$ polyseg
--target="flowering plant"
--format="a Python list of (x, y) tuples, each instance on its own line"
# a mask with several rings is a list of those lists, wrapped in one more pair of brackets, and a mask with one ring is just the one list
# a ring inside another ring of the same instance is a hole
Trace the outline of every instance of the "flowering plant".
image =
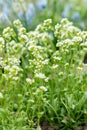
[(62, 128), (66, 129), (70, 128), (71, 129), (75, 129), (79, 125), (87, 122), (87, 106), (86, 102), (87, 98), (87, 64), (84, 63), (84, 58), (87, 52), (87, 31), (82, 31), (76, 27), (70, 22), (66, 19), (62, 19), (60, 23), (59, 23), (54, 26), (51, 19), (46, 19), (43, 23), (38, 25), (34, 31), (27, 32), (19, 20), (13, 21), (13, 28), (9, 27), (5, 28), (2, 33), (0, 37), (0, 116), (0, 128), (8, 130), (11, 129), (22, 129), (20, 130), (40, 129), (40, 123), (45, 120), (47, 120), (53, 125), (57, 124)]

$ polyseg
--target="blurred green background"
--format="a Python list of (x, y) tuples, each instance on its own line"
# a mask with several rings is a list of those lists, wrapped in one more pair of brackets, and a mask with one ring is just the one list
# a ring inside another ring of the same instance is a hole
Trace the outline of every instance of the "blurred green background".
[(32, 30), (40, 23), (44, 20), (50, 18), (54, 19), (53, 20), (53, 23), (57, 23), (59, 21), (63, 18), (66, 17), (70, 20), (74, 22), (74, 26), (75, 25), (79, 27), (83, 30), (87, 30), (87, 0), (53, 0), (19, 0), (0, 0), (0, 30), (1, 32), (3, 28), (9, 25), (12, 25), (12, 21), (16, 19), (20, 19), (24, 25), (27, 29), (28, 30)]

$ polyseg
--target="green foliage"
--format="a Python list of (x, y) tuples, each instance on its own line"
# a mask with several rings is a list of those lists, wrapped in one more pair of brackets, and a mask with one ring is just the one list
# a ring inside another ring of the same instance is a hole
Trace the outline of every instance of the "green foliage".
[(82, 31), (76, 27), (70, 22), (66, 19), (61, 20), (61, 22), (54, 26), (54, 25), (51, 19), (46, 19), (42, 24), (38, 25), (34, 31), (27, 32), (19, 20), (14, 21), (13, 28), (9, 27), (5, 28), (0, 38), (0, 130), (10, 130), (8, 129), (15, 130), (15, 129), (22, 130), (29, 130), (40, 129), (40, 123), (46, 120), (48, 120), (52, 126), (56, 124), (60, 126), (60, 128), (65, 130), (70, 128), (71, 129), (75, 129), (77, 126), (87, 122), (87, 65), (83, 63), (84, 57), (87, 52), (87, 31)]

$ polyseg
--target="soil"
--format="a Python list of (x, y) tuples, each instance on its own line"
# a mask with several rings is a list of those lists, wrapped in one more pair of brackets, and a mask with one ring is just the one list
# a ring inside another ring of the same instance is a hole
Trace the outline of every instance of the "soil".
[(86, 125), (80, 126), (75, 130), (87, 130), (87, 123)]
[[(60, 130), (58, 126), (50, 126), (49, 122), (47, 121), (46, 121), (42, 123), (41, 126), (42, 130)], [(87, 130), (87, 123), (86, 125), (80, 126), (75, 130)]]
[(42, 130), (59, 130), (59, 127), (57, 126), (52, 126), (54, 127), (50, 126), (50, 125), (48, 121), (46, 121), (42, 123), (41, 126)]

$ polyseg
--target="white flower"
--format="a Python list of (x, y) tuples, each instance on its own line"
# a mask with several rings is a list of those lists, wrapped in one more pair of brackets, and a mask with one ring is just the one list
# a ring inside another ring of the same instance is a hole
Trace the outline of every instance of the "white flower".
[(59, 76), (63, 76), (64, 73), (63, 72), (59, 72)]
[(56, 60), (61, 61), (62, 59), (62, 57), (54, 56), (53, 59)]
[(12, 77), (12, 79), (16, 81), (19, 80), (19, 77), (15, 76), (17, 77)]
[(49, 59), (47, 59), (43, 61), (43, 64), (46, 65), (49, 63)]
[(74, 39), (73, 37), (72, 41), (77, 42), (82, 42), (82, 38), (79, 36), (74, 36)]
[(26, 82), (31, 85), (33, 82), (34, 84), (34, 79), (26, 78)]
[(47, 91), (47, 88), (44, 86), (40, 86), (40, 90), (45, 91)]
[(38, 31), (42, 31), (43, 30), (43, 26), (40, 24), (38, 25), (37, 26), (35, 30)]
[(22, 25), (19, 19), (18, 19), (13, 22), (14, 26), (19, 28), (23, 26)]
[(52, 19), (46, 19), (48, 20), (44, 20), (44, 26), (50, 26), (48, 25), (52, 24)]
[(36, 78), (45, 79), (46, 78), (45, 74), (41, 73), (36, 73), (35, 76)]
[(58, 65), (57, 64), (53, 64), (52, 69), (54, 70), (58, 68)]
[(80, 46), (84, 46), (87, 47), (87, 41), (82, 43), (81, 42)]
[(23, 34), (26, 33), (26, 29), (23, 27), (22, 26), (19, 30), (19, 34)]
[(83, 69), (83, 68), (78, 66), (77, 69), (78, 71), (82, 71)]
[(28, 42), (28, 37), (26, 35), (22, 34), (22, 36), (21, 34), (19, 38), (21, 42)]
[(1, 36), (0, 38), (0, 44), (3, 45), (4, 45), (4, 40)]
[(46, 79), (45, 77), (45, 82), (48, 82), (49, 81), (49, 77), (47, 77)]
[(3, 34), (8, 34), (12, 32), (14, 30), (12, 28), (8, 27), (7, 27), (3, 30)]
[(61, 24), (65, 25), (66, 24), (72, 25), (72, 22), (69, 22), (67, 18), (65, 18), (61, 20)]
[(0, 91), (0, 97), (2, 100), (3, 96), (3, 95)]

